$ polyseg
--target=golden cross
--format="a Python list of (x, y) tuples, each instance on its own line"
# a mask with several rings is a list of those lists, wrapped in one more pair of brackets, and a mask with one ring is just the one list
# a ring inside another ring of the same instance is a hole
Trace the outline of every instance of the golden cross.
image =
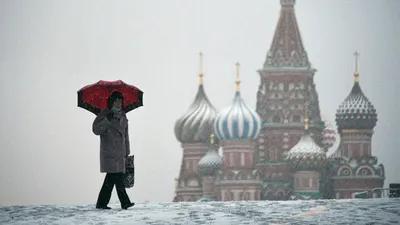
[(200, 84), (203, 84), (203, 75), (204, 77), (203, 70), (203, 54), (201, 51), (199, 54), (200, 61), (199, 64), (199, 72)]
[(354, 54), (355, 58), (355, 73), (354, 71), (355, 82), (358, 82), (359, 73), (358, 70), (358, 58), (360, 54), (356, 51)]
[(236, 85), (236, 91), (240, 91), (240, 81), (241, 83), (240, 78), (240, 70), (239, 72), (240, 67), (240, 63), (238, 62), (236, 62), (236, 83), (235, 81)]

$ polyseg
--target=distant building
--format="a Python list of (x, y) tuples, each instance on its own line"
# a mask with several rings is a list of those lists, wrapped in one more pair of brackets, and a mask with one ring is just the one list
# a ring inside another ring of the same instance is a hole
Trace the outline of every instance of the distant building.
[[(220, 112), (213, 107), (205, 93), (203, 85), (203, 75), (201, 70), (199, 88), (195, 100), (186, 113), (175, 123), (175, 135), (182, 144), (183, 155), (179, 177), (176, 181), (176, 195), (173, 201), (221, 201), (244, 200), (283, 200), (337, 198), (351, 198), (357, 192), (383, 187), (385, 177), (383, 164), (378, 164), (377, 158), (372, 155), (371, 142), (373, 131), (377, 121), (377, 114), (372, 104), (361, 90), (357, 65), (354, 74), (354, 86), (337, 111), (336, 116), (337, 130), (331, 126), (327, 126), (321, 118), (318, 97), (314, 81), (316, 70), (312, 68), (302, 42), (294, 11), (295, 0), (281, 0), (280, 16), (272, 43), (266, 57), (263, 68), (259, 70), (260, 84), (257, 93), (257, 104), (255, 112), (246, 105), (240, 94), (239, 65), (238, 69), (237, 86), (232, 105)], [(340, 136), (339, 148), (329, 157), (326, 152), (336, 142), (335, 135), (337, 131)], [(222, 156), (217, 153), (221, 146)]]

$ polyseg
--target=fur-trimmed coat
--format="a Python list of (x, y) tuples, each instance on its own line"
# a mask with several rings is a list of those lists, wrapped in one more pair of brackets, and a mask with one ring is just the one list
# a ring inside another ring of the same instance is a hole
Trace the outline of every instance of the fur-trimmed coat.
[(122, 121), (123, 122), (119, 123), (113, 120), (110, 122), (107, 118), (107, 116), (110, 112), (110, 110), (106, 109), (100, 112), (94, 121), (92, 126), (94, 135), (100, 135), (100, 173), (125, 173), (126, 171), (125, 164), (126, 158), (130, 153), (130, 147), (128, 129), (128, 120), (125, 113), (122, 113)]

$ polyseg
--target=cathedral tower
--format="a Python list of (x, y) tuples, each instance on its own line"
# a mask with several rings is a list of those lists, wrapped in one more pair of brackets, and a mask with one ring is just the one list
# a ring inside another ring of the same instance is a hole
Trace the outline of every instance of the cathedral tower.
[(179, 177), (177, 180), (176, 195), (173, 201), (196, 201), (203, 196), (202, 183), (202, 178), (198, 171), (198, 164), (200, 160), (206, 153), (209, 150), (210, 136), (213, 132), (213, 125), (217, 112), (206, 96), (203, 83), (203, 70), (202, 66), (203, 62), (203, 56), (200, 52), (200, 67), (198, 91), (194, 101), (185, 114), (175, 122), (175, 135), (183, 149), (183, 155)]
[(263, 127), (260, 136), (257, 141), (257, 150), (256, 159), (257, 167), (260, 171), (264, 180), (261, 199), (270, 200), (284, 200), (289, 198), (290, 193), (292, 186), (292, 180), (290, 174), (290, 169), (284, 158), (287, 153), (300, 139), (303, 134), (304, 125), (303, 124), (304, 117), (303, 115), (305, 103), (309, 102), (309, 129), (310, 135), (318, 145), (321, 145), (322, 135), (324, 125), (321, 119), (317, 92), (314, 82), (314, 75), (316, 70), (312, 68), (302, 41), (295, 14), (295, 0), (281, 0), (281, 8), (280, 15), (271, 46), (267, 54), (263, 68), (259, 70), (260, 80), (259, 89), (257, 95), (257, 106), (256, 111), (260, 115), (263, 122)]
[(383, 187), (385, 177), (384, 172), (384, 168), (382, 164), (378, 164), (377, 158), (372, 155), (371, 142), (374, 128), (377, 122), (377, 114), (375, 108), (362, 91), (359, 82), (358, 62), (357, 60), (359, 55), (356, 51), (355, 55), (356, 63), (355, 61), (354, 84), (352, 90), (339, 107), (336, 114), (336, 121), (340, 137), (340, 144), (338, 149), (334, 156), (336, 158), (335, 169), (332, 179), (333, 186), (333, 190), (335, 194), (335, 198), (351, 198), (357, 192)]
[(247, 107), (242, 98), (240, 92), (239, 65), (237, 62), (237, 70), (236, 91), (232, 105), (219, 113), (215, 121), (215, 131), (218, 137), (221, 141), (223, 156), (223, 168), (216, 176), (216, 186), (219, 193), (218, 200), (224, 201), (241, 200), (259, 200), (260, 192), (260, 177), (258, 173), (254, 168), (255, 139), (258, 137), (261, 127), (261, 121), (259, 115), (254, 111)]

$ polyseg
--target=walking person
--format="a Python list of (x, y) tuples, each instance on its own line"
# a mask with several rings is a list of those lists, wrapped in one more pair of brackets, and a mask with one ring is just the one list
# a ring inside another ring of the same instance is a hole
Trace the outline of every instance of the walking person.
[(100, 136), (100, 172), (106, 174), (102, 187), (100, 191), (96, 205), (96, 209), (112, 209), (107, 206), (110, 200), (114, 185), (115, 185), (120, 203), (122, 209), (127, 209), (135, 205), (130, 200), (126, 192), (123, 182), (124, 174), (126, 171), (125, 165), (127, 156), (130, 154), (130, 147), (128, 131), (128, 121), (125, 112), (122, 110), (124, 98), (120, 92), (112, 92), (108, 98), (107, 103), (107, 108), (102, 110), (97, 116), (93, 123), (93, 133)]

